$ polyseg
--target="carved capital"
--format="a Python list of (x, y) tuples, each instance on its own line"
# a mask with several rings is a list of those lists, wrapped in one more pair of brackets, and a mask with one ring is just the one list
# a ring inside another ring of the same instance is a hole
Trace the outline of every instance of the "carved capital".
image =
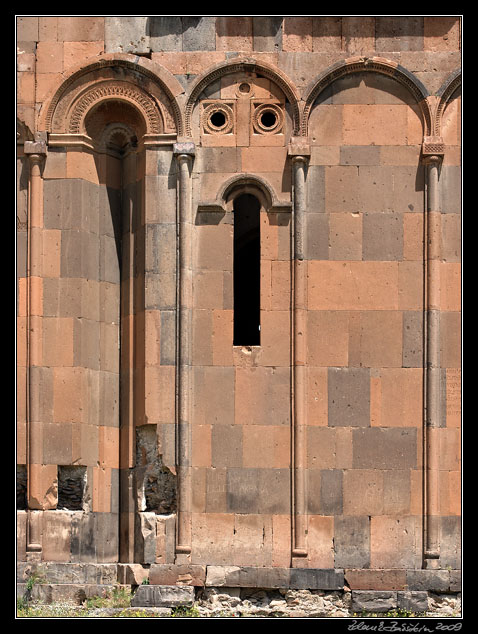
[(445, 145), (442, 137), (436, 136), (426, 136), (423, 141), (422, 148), (422, 158), (427, 162), (432, 161), (442, 161), (445, 151)]
[(184, 155), (188, 156), (192, 158), (195, 156), (195, 146), (194, 142), (188, 141), (183, 142), (178, 142), (173, 144), (173, 152), (179, 159), (179, 156)]
[(293, 160), (296, 159), (304, 161), (308, 161), (311, 153), (310, 146), (307, 142), (307, 139), (303, 137), (291, 137), (290, 142), (288, 148), (288, 154)]
[(36, 156), (41, 160), (47, 153), (47, 146), (45, 141), (41, 140), (35, 141), (26, 141), (24, 145), (24, 153), (32, 159)]

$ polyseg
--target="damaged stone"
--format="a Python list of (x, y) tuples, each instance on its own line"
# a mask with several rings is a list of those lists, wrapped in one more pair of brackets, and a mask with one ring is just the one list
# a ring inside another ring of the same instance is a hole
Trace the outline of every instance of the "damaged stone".
[(84, 510), (84, 501), (86, 489), (86, 467), (73, 465), (71, 466), (58, 466), (58, 501), (57, 508), (61, 510), (67, 510), (80, 511)]
[(158, 514), (169, 514), (176, 512), (177, 490), (176, 476), (168, 467), (164, 465), (158, 449), (156, 425), (145, 425), (136, 428), (136, 469), (138, 504), (138, 510), (142, 512), (150, 512)]

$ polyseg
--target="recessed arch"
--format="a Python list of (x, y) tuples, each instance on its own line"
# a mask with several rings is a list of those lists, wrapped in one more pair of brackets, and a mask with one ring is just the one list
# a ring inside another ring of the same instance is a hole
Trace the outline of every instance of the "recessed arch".
[(424, 122), (424, 135), (431, 135), (432, 119), (429, 104), (427, 100), (428, 92), (421, 82), (411, 73), (397, 63), (383, 58), (375, 57), (371, 58), (361, 57), (355, 57), (338, 62), (318, 76), (307, 88), (304, 95), (305, 104), (302, 115), (300, 135), (307, 138), (308, 132), (309, 118), (315, 102), (321, 93), (336, 80), (352, 73), (363, 72), (373, 72), (385, 75), (399, 82), (407, 88), (418, 104)]
[(192, 128), (191, 123), (193, 110), (196, 103), (201, 94), (208, 85), (218, 79), (226, 75), (238, 72), (252, 72), (267, 78), (274, 82), (283, 92), (292, 109), (292, 119), (293, 135), (297, 135), (300, 128), (300, 96), (297, 90), (287, 76), (277, 68), (267, 63), (250, 58), (240, 58), (229, 61), (220, 63), (209, 70), (197, 78), (191, 89), (186, 101), (185, 110), (185, 130), (186, 136), (192, 137)]
[(237, 192), (252, 194), (258, 198), (264, 209), (268, 212), (290, 212), (292, 207), (292, 202), (278, 199), (274, 189), (267, 180), (260, 176), (248, 173), (236, 175), (225, 181), (218, 190), (215, 200), (207, 201), (201, 201), (198, 205), (198, 211), (214, 211), (225, 212), (229, 209), (231, 202), (237, 194)]
[(461, 69), (458, 69), (451, 74), (442, 85), (437, 94), (438, 102), (433, 122), (433, 135), (437, 136), (441, 136), (442, 130), (442, 121), (444, 112), (449, 102), (452, 98), (455, 92), (461, 85)]
[(152, 121), (154, 117), (153, 110), (157, 109), (164, 122), (163, 131), (182, 135), (184, 130), (182, 110), (179, 102), (184, 91), (182, 87), (173, 75), (160, 65), (150, 60), (133, 55), (116, 53), (101, 56), (88, 63), (73, 67), (62, 73), (59, 81), (44, 101), (38, 120), (38, 129), (50, 132), (66, 133), (73, 102), (81, 111), (97, 99), (116, 98), (121, 98), (133, 101), (144, 111), (146, 120)]

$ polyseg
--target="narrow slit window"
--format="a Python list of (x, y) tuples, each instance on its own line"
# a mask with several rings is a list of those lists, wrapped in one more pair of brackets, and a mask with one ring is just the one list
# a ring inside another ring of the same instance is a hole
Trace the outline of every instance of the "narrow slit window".
[(260, 204), (257, 198), (250, 194), (243, 194), (234, 199), (234, 262), (233, 269), (234, 291), (234, 335), (233, 344), (239, 346), (249, 346), (260, 345)]

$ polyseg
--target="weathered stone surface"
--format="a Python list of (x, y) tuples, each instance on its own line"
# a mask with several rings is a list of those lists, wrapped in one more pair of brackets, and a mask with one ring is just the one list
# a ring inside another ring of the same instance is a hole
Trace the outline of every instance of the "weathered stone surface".
[(132, 607), (166, 607), (189, 606), (193, 604), (195, 595), (193, 586), (170, 586), (148, 585), (140, 585), (131, 600)]
[(352, 593), (352, 612), (386, 612), (397, 607), (397, 592), (379, 591), (366, 591), (354, 590)]
[(397, 594), (397, 600), (398, 608), (411, 612), (426, 612), (428, 608), (428, 593), (425, 591), (399, 591)]
[(152, 564), (149, 571), (149, 583), (153, 585), (176, 585), (180, 586), (184, 585), (189, 586), (204, 586), (206, 581), (206, 566), (190, 564), (179, 564), (175, 565), (163, 564)]

